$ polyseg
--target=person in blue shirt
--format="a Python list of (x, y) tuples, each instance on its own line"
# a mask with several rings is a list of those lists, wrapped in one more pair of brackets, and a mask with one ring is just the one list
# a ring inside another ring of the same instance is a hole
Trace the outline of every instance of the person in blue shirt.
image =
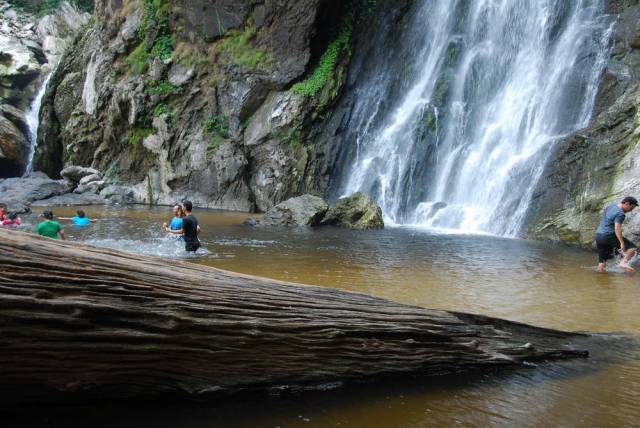
[(596, 243), (598, 251), (598, 265), (597, 272), (604, 272), (607, 260), (612, 258), (616, 249), (621, 253), (622, 259), (619, 265), (629, 273), (634, 273), (635, 269), (629, 265), (629, 261), (635, 256), (637, 249), (635, 244), (622, 235), (622, 224), (625, 220), (626, 214), (631, 212), (637, 207), (638, 203), (636, 199), (632, 197), (626, 197), (619, 203), (614, 203), (609, 205), (604, 209), (602, 219), (596, 231)]
[(177, 232), (182, 230), (183, 222), (183, 218), (185, 215), (182, 206), (178, 204), (173, 207), (173, 215), (175, 215), (168, 226), (167, 223), (163, 223), (163, 228), (165, 231), (173, 236), (175, 236)]
[(66, 217), (59, 217), (59, 220), (71, 221), (74, 225), (83, 227), (86, 226), (90, 225), (90, 223), (93, 223), (97, 221), (94, 219), (90, 219), (88, 218), (83, 210), (78, 210), (76, 216), (70, 218)]

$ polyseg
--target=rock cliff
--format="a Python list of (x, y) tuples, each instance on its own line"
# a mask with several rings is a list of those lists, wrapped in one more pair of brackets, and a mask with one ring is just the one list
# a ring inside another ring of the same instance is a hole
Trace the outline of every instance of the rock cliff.
[(56, 178), (65, 165), (78, 165), (100, 169), (109, 183), (130, 188), (137, 202), (168, 204), (189, 196), (198, 206), (249, 211), (265, 211), (284, 200), (305, 192), (324, 193), (335, 149), (331, 135), (336, 133), (336, 113), (332, 107), (343, 91), (355, 36), (365, 30), (368, 18), (396, 6), (378, 6), (368, 1), (301, 0), (285, 2), (212, 0), (182, 1), (154, 0), (97, 0), (94, 25), (80, 35), (67, 51), (52, 79), (43, 103), (35, 167)]
[[(603, 207), (608, 203), (620, 200), (627, 195), (640, 196), (640, 171), (637, 165), (640, 160), (640, 113), (638, 109), (640, 102), (640, 6), (638, 0), (615, 1), (608, 2), (609, 13), (619, 15), (613, 30), (613, 44), (610, 58), (605, 68), (591, 124), (560, 142), (547, 167), (529, 214), (529, 236), (538, 239), (552, 240), (580, 246), (591, 246)], [(640, 216), (633, 214), (627, 218), (624, 230), (626, 235), (635, 240), (640, 239)]]
[(40, 10), (43, 2), (11, 2), (24, 4), (25, 9), (17, 8), (6, 2), (0, 0), (0, 177), (13, 177), (23, 173), (29, 160), (33, 131), (37, 125), (36, 121), (37, 111), (29, 112), (40, 88), (68, 42), (72, 39), (81, 26), (88, 22), (90, 15), (81, 11), (76, 6), (64, 1), (56, 9), (46, 12), (43, 16), (31, 14), (29, 10)]

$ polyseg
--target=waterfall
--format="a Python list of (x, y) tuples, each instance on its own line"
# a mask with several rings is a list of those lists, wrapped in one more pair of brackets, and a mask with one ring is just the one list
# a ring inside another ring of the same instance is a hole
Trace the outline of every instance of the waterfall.
[(30, 148), (28, 161), (25, 173), (30, 173), (33, 169), (33, 163), (37, 142), (39, 122), (39, 114), (42, 100), (46, 91), (47, 85), (53, 73), (53, 68), (48, 74), (38, 92), (26, 114), (26, 120), (29, 130)]
[(423, 0), (417, 2), (405, 31), (394, 36), (395, 46), (384, 60), (373, 60), (355, 85), (355, 103), (349, 126), (357, 145), (348, 162), (336, 195), (347, 195), (357, 191), (369, 192), (382, 207), (386, 223), (409, 224), (468, 232), (482, 232), (511, 236), (520, 234), (534, 190), (555, 143), (568, 134), (587, 125), (591, 115), (601, 74), (608, 58), (615, 18), (604, 14), (604, 0)]

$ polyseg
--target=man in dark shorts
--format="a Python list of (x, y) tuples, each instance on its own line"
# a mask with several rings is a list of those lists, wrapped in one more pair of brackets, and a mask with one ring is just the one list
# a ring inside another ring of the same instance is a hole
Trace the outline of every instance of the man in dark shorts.
[(189, 252), (195, 252), (200, 247), (200, 243), (198, 237), (200, 230), (197, 219), (192, 213), (193, 206), (191, 201), (185, 200), (183, 204), (184, 211), (186, 215), (182, 219), (182, 233), (185, 243), (185, 250)]
[(598, 252), (598, 265), (597, 272), (604, 272), (606, 261), (612, 258), (616, 249), (619, 249), (620, 253), (623, 257), (619, 265), (629, 273), (634, 273), (636, 270), (629, 265), (629, 260), (634, 257), (637, 251), (636, 245), (623, 236), (622, 231), (622, 225), (627, 214), (637, 207), (638, 203), (636, 199), (632, 197), (626, 197), (619, 203), (614, 203), (607, 206), (604, 210), (602, 219), (596, 232), (596, 241)]

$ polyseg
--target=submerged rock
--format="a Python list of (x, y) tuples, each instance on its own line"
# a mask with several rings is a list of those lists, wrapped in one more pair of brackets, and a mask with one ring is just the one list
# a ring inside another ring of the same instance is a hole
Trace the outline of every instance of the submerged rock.
[(314, 226), (318, 225), (324, 216), (328, 209), (328, 205), (322, 198), (311, 195), (303, 195), (288, 200), (277, 205), (265, 213), (263, 220), (259, 224), (265, 226)]
[(384, 229), (384, 224), (381, 208), (365, 193), (359, 192), (348, 197), (339, 199), (334, 206), (329, 209), (321, 223), (323, 225), (330, 225), (352, 229)]

